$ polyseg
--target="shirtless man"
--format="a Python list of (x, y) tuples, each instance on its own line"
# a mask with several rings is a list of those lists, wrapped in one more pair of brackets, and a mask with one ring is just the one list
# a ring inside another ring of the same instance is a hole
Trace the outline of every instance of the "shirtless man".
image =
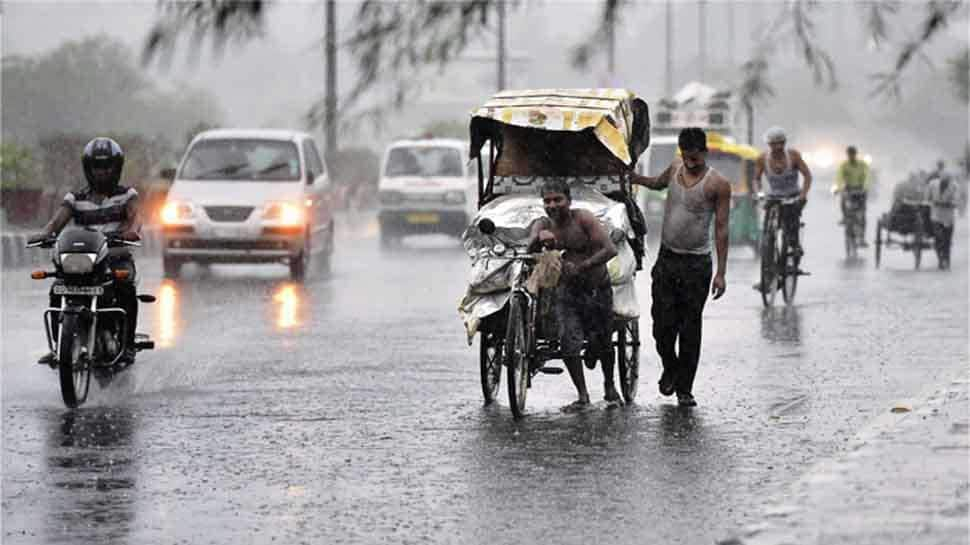
[(542, 185), (541, 194), (547, 217), (538, 219), (533, 225), (531, 249), (535, 250), (541, 245), (563, 250), (562, 274), (556, 290), (556, 307), (559, 324), (560, 347), (564, 361), (578, 394), (578, 400), (563, 409), (568, 412), (583, 410), (590, 405), (580, 354), (584, 340), (588, 341), (586, 355), (587, 365), (592, 368), (598, 358), (601, 362), (604, 379), (605, 399), (612, 403), (619, 403), (621, 399), (613, 380), (613, 354), (611, 342), (612, 324), (612, 289), (606, 263), (618, 253), (606, 231), (592, 213), (585, 210), (571, 209), (571, 193), (568, 183), (559, 179), (553, 179)]
[[(652, 274), (652, 302), (653, 336), (664, 367), (659, 382), (660, 393), (668, 396), (676, 392), (679, 406), (696, 406), (692, 391), (700, 354), (703, 310), (709, 291), (716, 300), (726, 292), (725, 274), (728, 250), (728, 232), (731, 191), (731, 183), (706, 163), (706, 135), (701, 128), (686, 128), (680, 132), (678, 144), (682, 158), (675, 158), (671, 165), (657, 177), (632, 175), (632, 182), (655, 190), (668, 189), (661, 235), (661, 246)], [(715, 226), (717, 273), (712, 276), (710, 229), (713, 219)]]

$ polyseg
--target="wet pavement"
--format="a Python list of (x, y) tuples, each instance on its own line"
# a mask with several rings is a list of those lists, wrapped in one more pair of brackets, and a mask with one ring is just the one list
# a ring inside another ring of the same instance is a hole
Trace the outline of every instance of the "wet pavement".
[[(46, 303), (46, 284), (27, 280), (25, 271), (2, 272), (3, 543), (410, 543), (415, 542), (709, 543), (764, 523), (766, 514), (822, 465), (853, 452), (861, 434), (901, 402), (950, 381), (968, 362), (967, 230), (965, 220), (958, 226), (952, 272), (936, 271), (935, 257), (924, 258), (924, 271), (913, 271), (911, 254), (888, 250), (878, 271), (866, 260), (844, 261), (833, 201), (819, 196), (807, 208), (806, 267), (794, 307), (765, 310), (753, 289), (759, 270), (748, 249), (736, 249), (729, 263), (727, 296), (707, 306), (702, 360), (696, 384), (697, 409), (683, 410), (655, 392), (659, 365), (649, 338), (649, 317), (642, 318), (641, 391), (635, 406), (568, 415), (558, 410), (575, 397), (566, 375), (537, 377), (523, 421), (513, 422), (503, 392), (498, 406), (482, 407), (476, 347), (467, 347), (455, 306), (464, 289), (467, 259), (453, 240), (434, 238), (409, 240), (407, 249), (382, 255), (367, 217), (341, 238), (332, 276), (290, 284), (284, 267), (190, 269), (179, 281), (162, 281), (158, 259), (139, 260), (143, 291), (158, 295), (158, 303), (142, 307), (141, 330), (152, 333), (159, 349), (141, 354), (135, 367), (103, 390), (93, 385), (89, 403), (75, 412), (62, 408), (55, 373), (32, 363), (44, 348), (39, 309)], [(637, 280), (643, 314), (649, 316), (649, 274)], [(603, 396), (599, 370), (587, 374), (593, 397)], [(925, 539), (907, 543), (935, 543), (933, 526)], [(886, 206), (872, 205), (870, 222)], [(880, 471), (867, 463), (860, 472)]]

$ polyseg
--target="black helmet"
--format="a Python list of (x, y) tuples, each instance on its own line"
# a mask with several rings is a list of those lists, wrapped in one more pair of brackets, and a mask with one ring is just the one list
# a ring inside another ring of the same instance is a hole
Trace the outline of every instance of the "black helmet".
[[(117, 187), (120, 181), (124, 160), (124, 153), (120, 146), (112, 139), (105, 137), (96, 137), (85, 145), (82, 160), (83, 170), (88, 183), (95, 191), (107, 193)], [(106, 176), (95, 176), (92, 169), (110, 169), (110, 173)]]
[(857, 153), (857, 148), (854, 146), (849, 145), (846, 151), (848, 155), (856, 155)]

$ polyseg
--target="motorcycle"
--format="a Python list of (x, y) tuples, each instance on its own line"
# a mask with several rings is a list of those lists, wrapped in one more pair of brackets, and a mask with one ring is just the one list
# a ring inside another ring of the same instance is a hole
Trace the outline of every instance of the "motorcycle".
[[(68, 408), (77, 408), (87, 400), (92, 374), (103, 386), (130, 365), (120, 362), (127, 347), (127, 313), (119, 306), (114, 281), (128, 279), (133, 272), (129, 269), (111, 266), (110, 249), (121, 247), (141, 247), (140, 242), (126, 240), (88, 228), (68, 228), (58, 236), (28, 242), (27, 247), (52, 249), (53, 271), (33, 271), (30, 276), (36, 280), (54, 278), (52, 294), (59, 298), (59, 306), (45, 309), (44, 322), (48, 346), (55, 357), (51, 366), (58, 371), (62, 400)], [(137, 351), (153, 349), (155, 344), (145, 335), (136, 335), (133, 348)], [(136, 297), (143, 303), (155, 302), (154, 296), (141, 294)]]

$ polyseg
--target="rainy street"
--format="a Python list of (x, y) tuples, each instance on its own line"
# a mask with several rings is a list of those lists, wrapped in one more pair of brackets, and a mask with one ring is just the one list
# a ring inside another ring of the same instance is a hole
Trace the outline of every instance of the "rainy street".
[[(163, 281), (158, 257), (140, 258), (141, 292), (156, 294), (158, 302), (141, 307), (140, 329), (153, 335), (158, 349), (141, 353), (135, 367), (102, 389), (94, 384), (86, 406), (72, 412), (62, 406), (55, 372), (33, 363), (45, 351), (40, 310), (46, 303), (47, 283), (29, 280), (26, 269), (5, 270), (2, 277), (3, 543), (484, 543), (709, 543), (755, 520), (767, 498), (775, 497), (817, 462), (837, 454), (849, 439), (897, 402), (954, 376), (967, 362), (967, 220), (957, 223), (952, 272), (937, 271), (935, 255), (924, 256), (923, 270), (914, 272), (912, 255), (887, 249), (881, 270), (873, 267), (870, 248), (859, 263), (844, 261), (834, 200), (818, 191), (806, 209), (805, 268), (794, 307), (766, 310), (752, 288), (759, 270), (748, 248), (732, 248), (726, 297), (706, 307), (703, 351), (695, 391), (700, 406), (683, 410), (656, 391), (659, 365), (649, 332), (650, 275), (643, 271), (637, 278), (643, 336), (640, 391), (636, 405), (608, 411), (601, 400), (585, 414), (559, 412), (575, 395), (566, 375), (538, 377), (530, 391), (525, 419), (513, 421), (503, 387), (498, 405), (482, 407), (476, 346), (468, 347), (456, 307), (465, 287), (468, 260), (455, 240), (432, 237), (409, 239), (400, 251), (381, 253), (368, 215), (350, 220), (338, 241), (332, 276), (292, 284), (283, 267), (191, 267), (176, 281)], [(602, 400), (599, 369), (586, 372), (593, 398)], [(870, 222), (887, 207), (872, 203)]]

